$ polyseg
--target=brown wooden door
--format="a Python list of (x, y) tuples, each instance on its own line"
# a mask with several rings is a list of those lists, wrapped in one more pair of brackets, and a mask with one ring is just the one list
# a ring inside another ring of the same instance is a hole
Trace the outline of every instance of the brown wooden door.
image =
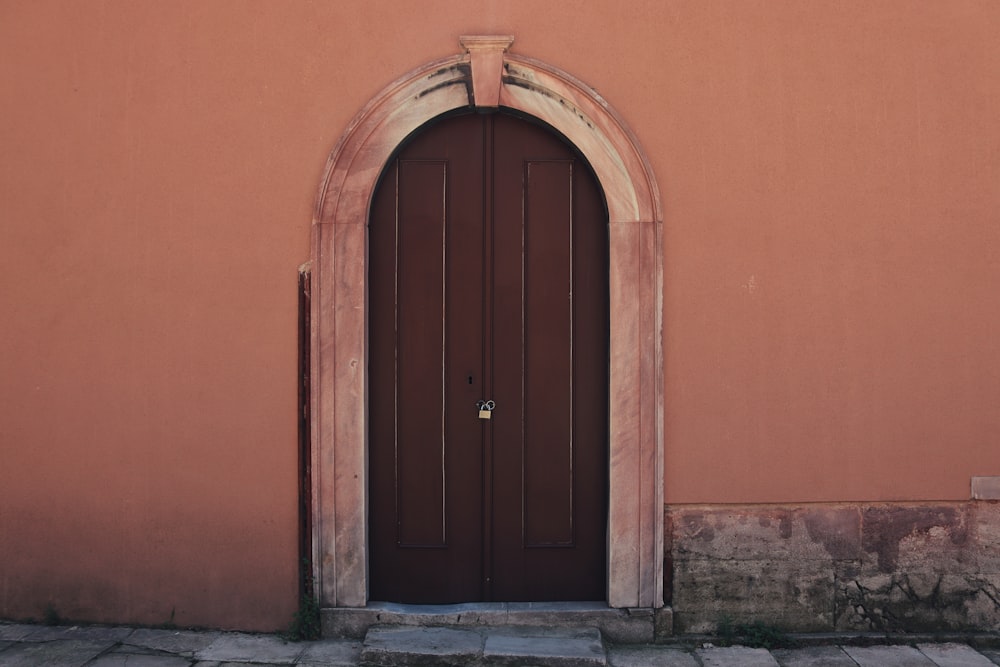
[[(438, 121), (417, 133), (386, 168), (372, 203), (370, 222), (369, 482), (370, 598), (423, 604), (489, 600), (604, 600), (606, 571), (608, 302), (607, 223), (603, 198), (591, 171), (570, 146), (546, 128), (503, 113), (459, 115)], [(495, 401), (491, 420), (479, 419), (479, 400)]]

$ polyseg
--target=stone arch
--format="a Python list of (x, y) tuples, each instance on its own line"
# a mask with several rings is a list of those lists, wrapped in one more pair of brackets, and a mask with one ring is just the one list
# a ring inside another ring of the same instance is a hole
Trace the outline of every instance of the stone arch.
[(465, 53), (421, 66), (382, 90), (355, 117), (330, 155), (320, 189), (312, 230), (311, 399), (313, 574), (319, 600), (323, 607), (364, 607), (367, 603), (367, 391), (366, 232), (369, 205), (380, 173), (396, 147), (423, 123), (454, 109), (506, 107), (541, 119), (566, 136), (587, 158), (605, 192), (609, 215), (610, 307), (609, 412), (609, 496), (607, 601), (611, 607), (660, 607), (663, 603), (663, 530), (662, 219), (659, 194), (651, 170), (630, 130), (598, 94), (568, 74), (537, 61), (507, 53), (512, 37), (463, 37)]

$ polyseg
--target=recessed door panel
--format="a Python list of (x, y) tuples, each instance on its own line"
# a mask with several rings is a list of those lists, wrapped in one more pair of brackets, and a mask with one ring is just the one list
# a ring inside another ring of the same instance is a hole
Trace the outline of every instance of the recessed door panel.
[[(607, 455), (607, 223), (602, 196), (588, 167), (557, 135), (542, 127), (505, 114), (467, 115), (442, 120), (419, 133), (387, 167), (372, 204), (370, 223), (370, 521), (372, 599), (427, 603), (485, 600), (563, 600), (604, 598)], [(496, 408), (484, 418), (476, 403), (491, 400)]]

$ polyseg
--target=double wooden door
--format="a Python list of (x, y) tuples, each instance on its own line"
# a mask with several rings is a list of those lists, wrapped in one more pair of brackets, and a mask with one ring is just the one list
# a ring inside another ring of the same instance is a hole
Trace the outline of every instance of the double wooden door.
[(369, 452), (370, 597), (374, 600), (420, 603), (479, 601), (601, 600), (606, 595), (608, 298), (607, 220), (602, 196), (592, 172), (571, 147), (548, 129), (505, 113), (469, 114), (444, 118), (416, 133), (386, 168), (372, 202), (369, 224)]

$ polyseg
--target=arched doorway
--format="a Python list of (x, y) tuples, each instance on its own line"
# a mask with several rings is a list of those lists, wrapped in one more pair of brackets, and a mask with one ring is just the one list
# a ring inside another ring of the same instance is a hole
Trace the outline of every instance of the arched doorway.
[(470, 108), (506, 108), (544, 121), (569, 140), (592, 166), (607, 201), (610, 329), (608, 363), (608, 479), (606, 600), (611, 607), (662, 607), (663, 530), (661, 205), (654, 179), (633, 135), (599, 95), (567, 74), (536, 61), (506, 53), (512, 38), (476, 37), (461, 40), (468, 52), (423, 66), (382, 90), (357, 116), (329, 157), (313, 224), (310, 337), (311, 391), (313, 580), (322, 607), (364, 607), (369, 599), (368, 487), (367, 480), (369, 385), (366, 370), (369, 327), (367, 269), (367, 221), (369, 206), (380, 172), (398, 146), (423, 123), (448, 112)]
[(601, 188), (581, 156), (549, 129), (503, 112), (468, 113), (436, 120), (418, 131), (387, 166), (374, 195), (369, 218), (368, 318), (370, 599), (426, 604), (480, 601), (604, 600), (605, 595), (608, 327), (607, 220)]

